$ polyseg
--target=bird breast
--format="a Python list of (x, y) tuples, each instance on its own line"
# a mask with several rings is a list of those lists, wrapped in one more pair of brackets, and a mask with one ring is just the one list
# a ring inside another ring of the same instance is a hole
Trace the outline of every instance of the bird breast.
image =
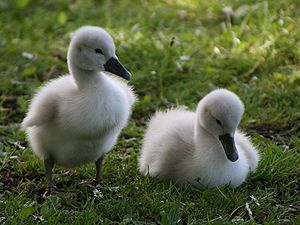
[(116, 92), (106, 93), (105, 97), (96, 93), (91, 94), (85, 93), (81, 93), (72, 97), (72, 99), (64, 99), (64, 102), (59, 109), (58, 116), (58, 125), (61, 129), (74, 135), (78, 136), (82, 138), (94, 138), (99, 137), (111, 132), (119, 127), (121, 129), (126, 122), (127, 118), (129, 115), (129, 108), (124, 97), (121, 93)]

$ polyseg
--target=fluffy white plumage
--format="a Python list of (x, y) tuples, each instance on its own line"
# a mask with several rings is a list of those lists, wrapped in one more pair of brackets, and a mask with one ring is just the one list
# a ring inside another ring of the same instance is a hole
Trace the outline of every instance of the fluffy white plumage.
[[(210, 93), (199, 102), (196, 112), (188, 111), (182, 108), (174, 109), (164, 112), (157, 112), (150, 121), (144, 139), (144, 141), (139, 160), (139, 169), (142, 174), (172, 180), (181, 185), (189, 183), (199, 188), (212, 188), (216, 186), (228, 184), (235, 188), (243, 183), (250, 171), (254, 171), (258, 165), (259, 157), (257, 151), (246, 136), (238, 130), (236, 130), (244, 110), (243, 104), (235, 94), (225, 89), (219, 89)], [(221, 142), (222, 136), (236, 141), (231, 144)], [(233, 150), (226, 153), (224, 148)]]
[(130, 74), (120, 63), (115, 53), (115, 47), (111, 36), (105, 31), (98, 27), (86, 26), (77, 30), (73, 36), (69, 47), (68, 56), (68, 65), (70, 74), (62, 76), (49, 82), (38, 91), (32, 100), (26, 117), (22, 123), (21, 127), (26, 130), (30, 144), (34, 152), (44, 160), (51, 159), (53, 163), (66, 167), (72, 167), (87, 163), (95, 162), (105, 153), (109, 151), (115, 143), (123, 127), (125, 127), (130, 116), (133, 105), (136, 99), (131, 87), (124, 81), (115, 77), (106, 74), (99, 71), (108, 70), (129, 80)]

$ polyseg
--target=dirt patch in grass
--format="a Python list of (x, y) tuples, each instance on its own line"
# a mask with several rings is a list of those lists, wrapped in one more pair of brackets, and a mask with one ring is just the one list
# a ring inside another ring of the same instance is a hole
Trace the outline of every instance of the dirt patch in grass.
[(21, 118), (23, 117), (23, 113), (20, 110), (20, 108), (18, 104), (18, 100), (16, 96), (0, 96), (0, 100), (1, 104), (0, 107), (0, 111), (4, 116), (5, 119), (3, 121), (1, 118), (1, 122), (3, 125), (7, 125), (11, 123), (15, 123), (16, 121), (15, 117), (16, 118)]
[(2, 168), (1, 169), (1, 185), (4, 191), (8, 192), (12, 192), (13, 193), (17, 191), (17, 186), (21, 178), (21, 177), (16, 174), (12, 167), (13, 166), (7, 165)]
[(251, 125), (247, 126), (247, 132), (249, 135), (254, 134), (259, 134), (264, 137), (271, 140), (277, 145), (285, 146), (286, 149), (292, 149), (296, 147), (291, 142), (291, 137), (297, 135), (297, 133), (300, 133), (300, 122), (296, 122), (295, 124), (290, 124), (283, 126), (277, 126), (273, 124), (261, 124)]

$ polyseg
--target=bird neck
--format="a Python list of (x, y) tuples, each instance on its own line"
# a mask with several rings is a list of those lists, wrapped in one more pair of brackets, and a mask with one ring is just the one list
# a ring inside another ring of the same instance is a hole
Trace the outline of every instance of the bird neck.
[(100, 75), (98, 71), (92, 70), (86, 70), (78, 67), (69, 63), (69, 70), (72, 75), (74, 79), (76, 84), (77, 84), (78, 88), (84, 88), (99, 82), (100, 81), (102, 76)]
[(196, 121), (194, 129), (194, 141), (196, 149), (201, 149), (201, 151), (207, 150), (211, 151), (211, 145), (219, 142), (219, 140), (204, 128), (199, 122), (200, 121)]
[(194, 138), (195, 148), (196, 150), (194, 154), (196, 159), (202, 158), (204, 153), (206, 161), (210, 161), (211, 160), (220, 165), (227, 164), (229, 161), (226, 156), (219, 140), (216, 136), (213, 135), (202, 126), (200, 125), (198, 121), (197, 122), (195, 127)]

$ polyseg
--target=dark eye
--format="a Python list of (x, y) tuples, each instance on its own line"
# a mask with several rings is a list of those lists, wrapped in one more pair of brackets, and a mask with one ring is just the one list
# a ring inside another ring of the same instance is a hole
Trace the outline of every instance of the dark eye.
[(95, 49), (95, 52), (98, 54), (103, 54), (102, 50), (100, 48), (96, 48), (98, 49)]
[(221, 127), (222, 125), (222, 124), (220, 120), (216, 119), (216, 121)]

